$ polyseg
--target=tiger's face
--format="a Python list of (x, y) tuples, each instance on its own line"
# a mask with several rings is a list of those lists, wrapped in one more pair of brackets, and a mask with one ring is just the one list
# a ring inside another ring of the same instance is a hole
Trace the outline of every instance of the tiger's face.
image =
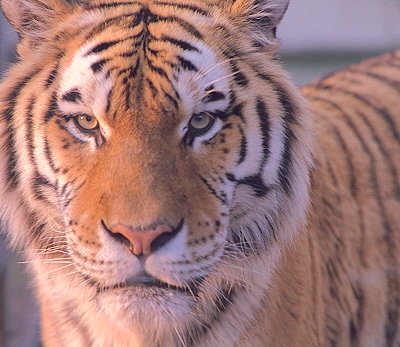
[[(290, 208), (289, 199), (307, 201), (308, 165), (293, 157), (308, 157), (309, 153), (298, 148), (297, 139), (304, 137), (302, 119), (295, 117), (302, 112), (301, 99), (288, 82), (274, 59), (275, 45), (274, 28), (286, 8), (268, 1), (263, 5), (270, 22), (261, 22), (269, 36), (251, 35), (243, 20), (248, 14), (247, 1), (230, 1), (228, 7), (213, 1), (187, 3), (150, 1), (127, 2), (95, 1), (64, 11), (63, 20), (47, 33), (44, 42), (29, 42), (35, 49), (20, 48), (27, 69), (35, 71), (23, 85), (28, 113), (27, 120), (14, 130), (25, 139), (21, 157), (28, 158), (28, 162), (19, 162), (15, 173), (36, 219), (51, 219), (60, 222), (61, 235), (45, 224), (41, 233), (36, 233), (36, 242), (54, 251), (46, 254), (47, 259), (56, 258), (59, 252), (70, 260), (74, 275), (79, 277), (100, 311), (126, 325), (153, 325), (156, 316), (159, 327), (195, 323), (204, 306), (225, 297), (235, 284), (243, 285), (238, 272), (244, 259), (253, 257), (290, 236), (290, 229), (278, 233), (281, 207)], [(43, 85), (42, 93), (24, 86)]]
[[(47, 124), (48, 143), (54, 167), (60, 169), (59, 180), (64, 182), (60, 199), (68, 244), (68, 251), (78, 271), (98, 289), (100, 302), (106, 302), (104, 308), (119, 305), (133, 316), (161, 300), (182, 305), (186, 310), (192, 304), (194, 295), (204, 278), (212, 272), (223, 254), (227, 239), (230, 207), (234, 192), (234, 176), (240, 160), (240, 148), (244, 130), (240, 114), (232, 110), (233, 96), (229, 92), (234, 81), (230, 71), (208, 44), (192, 40), (197, 35), (186, 30), (192, 23), (184, 21), (165, 23), (163, 17), (172, 15), (164, 5), (145, 6), (138, 4), (134, 6), (120, 6), (112, 16), (123, 15), (128, 17), (104, 29), (90, 28), (99, 31), (93, 40), (86, 37), (75, 51), (61, 60), (62, 70), (56, 96), (57, 109)], [(203, 14), (195, 14), (193, 19), (200, 20)], [(179, 40), (170, 34), (179, 31)], [(110, 20), (109, 14), (99, 21)]]

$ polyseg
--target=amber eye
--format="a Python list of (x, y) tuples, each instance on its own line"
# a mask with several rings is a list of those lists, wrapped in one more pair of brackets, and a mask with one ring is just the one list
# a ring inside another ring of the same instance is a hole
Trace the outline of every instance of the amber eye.
[(197, 114), (192, 117), (189, 124), (192, 131), (203, 133), (210, 129), (212, 125), (213, 125), (215, 120), (213, 116), (208, 113), (204, 112), (202, 112)]
[(75, 121), (78, 126), (83, 130), (86, 131), (90, 131), (94, 130), (98, 127), (99, 123), (95, 117), (88, 115), (83, 114), (76, 117), (75, 116)]

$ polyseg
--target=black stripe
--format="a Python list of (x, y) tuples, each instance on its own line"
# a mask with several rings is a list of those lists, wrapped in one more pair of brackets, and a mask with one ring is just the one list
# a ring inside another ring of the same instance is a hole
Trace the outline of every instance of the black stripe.
[(156, 1), (155, 3), (156, 5), (165, 6), (171, 6), (175, 8), (189, 10), (195, 12), (196, 14), (200, 14), (204, 16), (208, 16), (209, 14), (209, 12), (208, 11), (193, 5), (183, 4), (177, 3), (173, 3), (161, 1)]
[[(55, 122), (58, 126), (59, 128), (60, 129), (64, 131), (68, 131), (67, 127), (65, 125), (65, 120), (67, 121), (73, 117), (65, 117), (63, 121), (62, 118), (60, 118), (56, 119)], [(85, 142), (76, 138), (75, 139), (72, 143), (85, 143)]]
[[(233, 229), (229, 230), (228, 238), (227, 242), (225, 246), (225, 252), (229, 254), (229, 252), (234, 252), (234, 255), (239, 250), (243, 254), (247, 256), (251, 256), (259, 253), (257, 251), (254, 246), (252, 237), (253, 237), (251, 229), (247, 227), (242, 227), (240, 231)], [(243, 233), (245, 233), (247, 237), (243, 237)], [(232, 217), (235, 218), (235, 216)]]
[(55, 116), (58, 109), (57, 97), (57, 93), (53, 93), (51, 98), (49, 107), (45, 114), (45, 118), (44, 119), (45, 123), (47, 123)]
[[(145, 23), (147, 24), (151, 23), (164, 22), (175, 23), (194, 36), (198, 39), (202, 39), (203, 35), (197, 30), (197, 28), (190, 23), (182, 19), (182, 18), (170, 16), (166, 17), (159, 15), (151, 13), (148, 8), (142, 7), (137, 13), (133, 14), (126, 14), (122, 16), (108, 19), (102, 23), (94, 30), (88, 35), (88, 39), (94, 36), (99, 31), (105, 30), (103, 29), (112, 22), (119, 23), (121, 18), (119, 17), (129, 17), (134, 15), (137, 17), (132, 24), (133, 28), (141, 23)], [(135, 3), (114, 3), (104, 4), (89, 6), (89, 8), (99, 8), (120, 6), (121, 5), (126, 6), (127, 4), (132, 5), (144, 6), (139, 3), (133, 2)]]
[(349, 166), (348, 172), (349, 176), (349, 186), (352, 197), (356, 197), (357, 193), (357, 185), (355, 173), (355, 168), (352, 161), (351, 154), (351, 153), (342, 135), (336, 128), (331, 125), (333, 135), (335, 136), (336, 140), (336, 142), (340, 145), (341, 149), (341, 151), (345, 156), (346, 157), (345, 161)]
[(359, 73), (365, 76), (367, 76), (382, 83), (383, 84), (390, 86), (396, 93), (400, 93), (400, 81), (394, 80), (387, 77), (383, 75), (378, 74), (373, 72), (363, 71), (351, 71), (354, 72)]
[(182, 19), (182, 18), (170, 16), (166, 17), (156, 14), (154, 14), (147, 10), (148, 12), (148, 19), (147, 17), (148, 23), (150, 23), (165, 22), (178, 24), (178, 25), (196, 38), (200, 40), (204, 39), (203, 38), (203, 36), (197, 29), (197, 28), (190, 23)]
[(56, 192), (57, 192), (57, 188), (44, 177), (37, 172), (36, 173), (34, 177), (33, 176), (32, 185), (33, 185), (32, 190), (35, 197), (38, 200), (44, 201), (50, 204), (52, 204), (51, 203), (43, 192), (41, 188), (41, 187), (45, 186), (50, 188)]
[[(140, 58), (138, 57), (134, 66), (131, 66), (125, 69), (119, 71), (118, 76), (120, 76), (124, 74), (125, 73), (129, 72), (129, 74), (128, 78), (135, 78), (137, 75), (138, 70), (140, 66)], [(127, 80), (125, 78), (124, 80), (124, 84), (126, 84)]]
[(335, 172), (332, 167), (332, 165), (328, 159), (327, 164), (327, 166), (328, 172), (334, 185), (334, 187), (337, 187), (338, 185), (338, 180), (336, 176)]
[(147, 83), (151, 91), (153, 97), (156, 97), (158, 95), (158, 91), (157, 89), (151, 80), (146, 78)]
[(225, 94), (221, 92), (214, 90), (214, 85), (211, 85), (205, 89), (206, 95), (202, 100), (203, 102), (208, 103), (218, 101), (225, 99)]
[(231, 61), (230, 64), (233, 77), (235, 81), (239, 86), (243, 87), (247, 86), (249, 82), (248, 81), (247, 77), (242, 73), (235, 62)]
[[(376, 168), (377, 162), (375, 157), (368, 146), (363, 136), (357, 126), (353, 121), (353, 117), (344, 110), (341, 106), (330, 100), (319, 97), (317, 99), (325, 102), (338, 111), (348, 127), (353, 133), (362, 147), (362, 151), (368, 156), (369, 168), (366, 173), (369, 177), (367, 181), (371, 183), (374, 193), (375, 200), (377, 199), (379, 193), (378, 176)], [(356, 180), (353, 163), (352, 163), (350, 154), (346, 153), (350, 150), (345, 145), (343, 137), (339, 136), (338, 139), (346, 155), (346, 161), (350, 168), (350, 174), (353, 181), (351, 185), (355, 188), (352, 189), (352, 194), (355, 198), (356, 192)], [(359, 228), (361, 233), (361, 239), (364, 239), (365, 231), (363, 211), (356, 199), (358, 207)], [(359, 252), (360, 262), (365, 263), (365, 258), (360, 246)], [(336, 181), (336, 178), (332, 172), (331, 177), (332, 175)], [(328, 165), (328, 169), (332, 170), (332, 168)]]
[(91, 67), (92, 71), (95, 73), (99, 72), (100, 71), (101, 71), (104, 66), (110, 59), (103, 59), (97, 62), (92, 64)]
[(381, 153), (389, 164), (391, 174), (393, 182), (392, 185), (395, 193), (396, 193), (398, 201), (400, 198), (400, 187), (398, 183), (397, 184), (399, 175), (396, 165), (393, 161), (384, 147), (384, 145), (381, 140), (377, 135), (372, 125), (364, 113), (360, 112), (357, 112), (357, 114), (364, 122), (369, 129), (371, 134)]
[(288, 92), (284, 90), (284, 88), (277, 83), (273, 78), (265, 74), (261, 73), (257, 73), (258, 77), (259, 77), (264, 80), (271, 85), (273, 89), (278, 95), (279, 101), (282, 106), (284, 110), (284, 118), (287, 122), (296, 124), (297, 122), (296, 118), (295, 117), (296, 112), (295, 111), (295, 107), (292, 102), (292, 98)]
[(247, 140), (243, 129), (239, 124), (238, 128), (241, 135), (241, 141), (240, 145), (239, 158), (237, 163), (240, 164), (245, 160), (247, 153)]
[(257, 114), (259, 118), (260, 128), (262, 136), (263, 159), (261, 165), (260, 170), (262, 170), (270, 154), (270, 126), (268, 113), (265, 104), (261, 98), (257, 98), (256, 104), (256, 108)]
[[(106, 42), (101, 43), (85, 54), (85, 56), (87, 56), (93, 54), (99, 53), (117, 44), (127, 42), (125, 41), (140, 39), (143, 35), (145, 30), (141, 30), (140, 32), (134, 35), (128, 36), (128, 37), (117, 40)], [(128, 57), (133, 55), (136, 51), (135, 51), (119, 55), (122, 56)]]
[(30, 159), (32, 163), (35, 163), (34, 149), (35, 149), (33, 138), (33, 130), (34, 132), (33, 123), (33, 110), (35, 103), (35, 98), (32, 98), (29, 103), (26, 119), (26, 136), (28, 147), (28, 154)]
[(60, 196), (62, 196), (62, 198), (65, 194), (68, 187), (69, 189), (70, 183), (71, 182), (68, 182), (64, 184), (59, 191)]
[(400, 63), (398, 64), (395, 63), (397, 62), (388, 62), (384, 64), (394, 68), (399, 69), (400, 69)]
[(186, 59), (180, 56), (177, 57), (177, 58), (181, 68), (182, 67), (185, 70), (197, 72), (198, 70), (196, 66), (193, 63)]
[(320, 88), (331, 90), (336, 90), (343, 93), (351, 96), (367, 106), (383, 118), (387, 124), (389, 129), (392, 133), (393, 137), (400, 143), (400, 134), (396, 127), (396, 125), (391, 116), (390, 112), (384, 107), (380, 107), (374, 104), (368, 99), (364, 96), (353, 91), (342, 88), (331, 86), (324, 85)]
[(246, 185), (252, 188), (253, 191), (255, 196), (259, 198), (266, 196), (271, 189), (270, 187), (266, 186), (260, 174), (255, 174), (257, 175), (250, 176), (240, 179), (236, 180), (236, 181), (238, 185)]
[(77, 103), (77, 102), (82, 100), (82, 96), (81, 94), (77, 88), (74, 88), (74, 89), (66, 93), (62, 96), (62, 100), (69, 102)]
[(59, 64), (57, 64), (57, 65), (50, 73), (47, 79), (46, 80), (45, 87), (46, 89), (50, 87), (54, 82), (58, 75)]
[[(375, 195), (379, 211), (377, 215), (381, 216), (384, 231), (385, 231), (384, 237), (388, 251), (387, 253), (390, 271), (387, 276), (387, 280), (389, 292), (387, 296), (388, 300), (387, 314), (385, 328), (386, 341), (388, 346), (392, 346), (395, 340), (399, 318), (400, 304), (400, 281), (398, 272), (394, 269), (398, 268), (396, 247), (393, 243), (393, 238), (394, 232), (391, 225), (389, 224), (389, 220), (378, 185), (378, 181), (375, 177), (371, 182), (376, 193)], [(354, 170), (348, 150), (343, 139), (338, 131), (334, 128), (334, 133), (341, 144), (345, 153), (347, 154), (347, 159), (346, 161), (349, 165), (349, 170), (351, 175), (354, 176)], [(352, 194), (355, 195), (355, 177), (350, 179), (352, 180), (351, 186)]]
[(95, 28), (90, 27), (91, 31), (85, 36), (85, 41), (88, 41), (105, 30), (109, 28), (112, 24), (122, 25), (123, 21), (123, 19), (127, 19), (131, 17), (136, 17), (140, 11), (137, 12), (131, 13), (130, 13), (110, 18), (98, 24), (97, 24)]
[(215, 91), (213, 91), (209, 93), (208, 92), (207, 96), (202, 99), (203, 102), (206, 103), (214, 102), (218, 101), (223, 100), (225, 99), (225, 95), (221, 92)]
[(201, 180), (206, 186), (211, 194), (214, 195), (224, 206), (226, 203), (226, 199), (218, 194), (216, 191), (208, 181), (200, 175), (198, 175)]
[(129, 78), (135, 78), (137, 75), (140, 65), (140, 57), (138, 57), (136, 63), (130, 70)]
[(8, 154), (7, 171), (7, 180), (11, 189), (15, 189), (18, 185), (19, 179), (19, 173), (17, 165), (17, 156), (14, 137), (15, 136), (13, 127), (7, 126), (7, 132), (8, 136), (5, 142), (5, 148)]
[(179, 107), (179, 105), (175, 98), (173, 97), (168, 93), (164, 90), (163, 91), (163, 92), (166, 98), (174, 105), (175, 109), (178, 109)]
[(113, 89), (111, 89), (108, 94), (107, 97), (106, 113), (109, 113), (110, 112), (112, 99)]
[(152, 60), (147, 59), (147, 64), (150, 69), (154, 72), (167, 79), (168, 79), (168, 76), (166, 72), (161, 68), (153, 65), (154, 64), (150, 61)]
[(60, 170), (55, 164), (53, 159), (52, 156), (49, 144), (47, 139), (46, 138), (42, 141), (44, 141), (44, 153), (48, 163), (51, 169), (54, 173), (58, 173)]
[(139, 2), (133, 1), (129, 1), (131, 2), (115, 2), (109, 3), (95, 4), (93, 5), (89, 4), (85, 5), (85, 10), (89, 10), (109, 8), (117, 7), (122, 6), (128, 6), (137, 5), (142, 6), (143, 4)]
[(96, 54), (108, 49), (109, 48), (119, 43), (125, 41), (123, 40), (113, 40), (115, 41), (110, 41), (101, 43), (96, 46), (91, 50), (84, 55), (87, 56), (92, 54)]
[(163, 35), (160, 39), (160, 41), (163, 41), (168, 42), (174, 45), (179, 47), (183, 50), (188, 51), (192, 51), (199, 52), (199, 50), (195, 47), (188, 43), (188, 42), (177, 39), (174, 38), (166, 35)]
[(22, 79), (11, 91), (8, 96), (2, 100), (7, 100), (8, 106), (3, 113), (1, 117), (8, 123), (7, 128), (7, 137), (5, 143), (5, 148), (7, 152), (7, 179), (10, 189), (14, 189), (18, 186), (19, 178), (19, 174), (17, 166), (17, 156), (14, 137), (15, 136), (14, 129), (12, 122), (14, 115), (17, 100), (22, 90), (28, 83), (32, 79), (41, 71), (39, 69), (34, 71), (30, 74)]
[(293, 142), (297, 139), (292, 129), (286, 124), (284, 124), (284, 148), (282, 158), (279, 167), (278, 175), (278, 179), (280, 184), (283, 188), (286, 194), (288, 194), (291, 192), (291, 188), (290, 179), (292, 167), (292, 154), (291, 154)]
[(63, 52), (59, 52), (56, 59), (57, 63), (55, 67), (51, 71), (47, 79), (46, 80), (45, 87), (46, 89), (50, 87), (54, 82), (58, 75), (58, 71), (60, 66), (60, 61), (64, 56), (65, 53)]
[[(147, 46), (146, 49), (147, 47), (147, 52), (148, 52), (156, 57), (158, 56), (158, 54), (162, 51), (158, 50), (152, 49)], [(171, 66), (172, 67), (173, 67), (176, 65), (172, 63), (166, 60), (165, 59), (165, 63)]]
[(130, 58), (134, 56), (134, 55), (138, 53), (138, 51), (137, 50), (133, 50), (131, 51), (130, 51), (120, 54), (119, 57), (126, 58)]
[[(398, 182), (398, 177), (399, 177), (396, 165), (390, 157), (381, 140), (377, 135), (375, 130), (373, 126), (364, 113), (357, 111), (356, 114), (360, 117), (367, 127), (369, 129), (370, 133), (374, 140), (374, 142), (378, 147), (381, 154), (385, 159), (388, 164), (389, 170), (391, 174), (393, 190), (395, 192), (397, 199), (400, 199), (400, 188)], [(347, 123), (352, 130), (357, 136), (359, 138), (362, 145), (363, 149), (368, 155), (370, 157), (374, 167), (375, 167), (376, 162), (373, 156), (359, 132), (357, 127), (352, 123), (351, 118), (340, 106), (332, 101), (325, 98), (319, 97), (314, 97), (313, 100), (319, 100), (326, 103), (330, 105), (336, 109), (347, 118)], [(375, 173), (373, 182), (375, 187), (377, 187), (377, 179)]]
[(26, 139), (28, 150), (28, 155), (32, 165), (36, 173), (35, 174), (32, 183), (33, 184), (32, 191), (36, 199), (44, 201), (49, 202), (46, 197), (43, 193), (40, 188), (41, 185), (46, 185), (50, 187), (54, 190), (56, 190), (55, 186), (52, 184), (45, 178), (39, 174), (37, 169), (37, 165), (34, 152), (35, 148), (34, 141), (34, 132), (33, 119), (34, 117), (33, 110), (36, 100), (33, 96), (29, 103), (27, 111), (26, 122)]
[(129, 110), (131, 106), (131, 85), (128, 81), (125, 86), (125, 106), (126, 110)]
[(3, 114), (2, 118), (9, 122), (12, 120), (14, 113), (14, 109), (16, 104), (16, 100), (22, 90), (32, 78), (40, 72), (40, 70), (35, 70), (35, 71), (25, 77), (18, 83), (16, 85), (11, 91), (8, 95), (8, 96), (3, 99), (9, 103)]
[(234, 105), (231, 107), (231, 111), (229, 112), (229, 116), (236, 116), (240, 118), (244, 123), (246, 123), (246, 119), (243, 116), (243, 103), (239, 103), (239, 104)]
[(284, 111), (283, 121), (284, 133), (284, 150), (279, 169), (278, 176), (279, 181), (281, 186), (283, 187), (286, 194), (289, 194), (291, 190), (290, 179), (291, 172), (292, 168), (292, 157), (291, 153), (293, 142), (297, 139), (293, 131), (290, 126), (292, 124), (297, 124), (297, 121), (295, 117), (295, 107), (292, 102), (290, 94), (271, 77), (265, 74), (257, 72), (258, 77), (264, 79), (267, 83), (271, 85), (273, 89), (278, 95), (279, 101)]

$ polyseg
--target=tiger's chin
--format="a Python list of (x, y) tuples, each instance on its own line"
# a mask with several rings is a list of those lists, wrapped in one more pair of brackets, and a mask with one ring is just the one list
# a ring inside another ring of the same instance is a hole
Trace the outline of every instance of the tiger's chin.
[(153, 341), (170, 336), (176, 335), (176, 332), (184, 332), (190, 325), (196, 310), (196, 299), (194, 295), (188, 291), (175, 287), (165, 288), (160, 285), (151, 285), (147, 284), (139, 284), (110, 287), (97, 291), (96, 300), (100, 309), (110, 320), (113, 324), (117, 324), (120, 329), (130, 332), (140, 332), (141, 335), (146, 335)]

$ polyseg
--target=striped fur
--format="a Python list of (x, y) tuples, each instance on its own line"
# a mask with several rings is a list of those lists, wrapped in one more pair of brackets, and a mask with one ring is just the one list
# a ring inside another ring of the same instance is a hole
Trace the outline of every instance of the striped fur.
[[(399, 116), (400, 52), (384, 56), (332, 75), (303, 89), (310, 108), (277, 62), (275, 30), (287, 7), (287, 0), (111, 1), (2, 0), (3, 11), (21, 36), (19, 51), (22, 60), (10, 69), (0, 86), (0, 189), (3, 199), (0, 205), (2, 222), (6, 224), (11, 245), (24, 248), (34, 277), (42, 313), (42, 333), (45, 346), (325, 346), (393, 346), (398, 344), (400, 303), (398, 254), (399, 206)], [(119, 223), (140, 230), (151, 230), (164, 223), (174, 229), (175, 236), (146, 256), (136, 257), (122, 240), (109, 232)], [(209, 114), (214, 121), (202, 132), (192, 130), (193, 116)], [(94, 131), (84, 131), (77, 120), (80, 115), (90, 116), (100, 124)], [(151, 278), (153, 286), (142, 285)]]

